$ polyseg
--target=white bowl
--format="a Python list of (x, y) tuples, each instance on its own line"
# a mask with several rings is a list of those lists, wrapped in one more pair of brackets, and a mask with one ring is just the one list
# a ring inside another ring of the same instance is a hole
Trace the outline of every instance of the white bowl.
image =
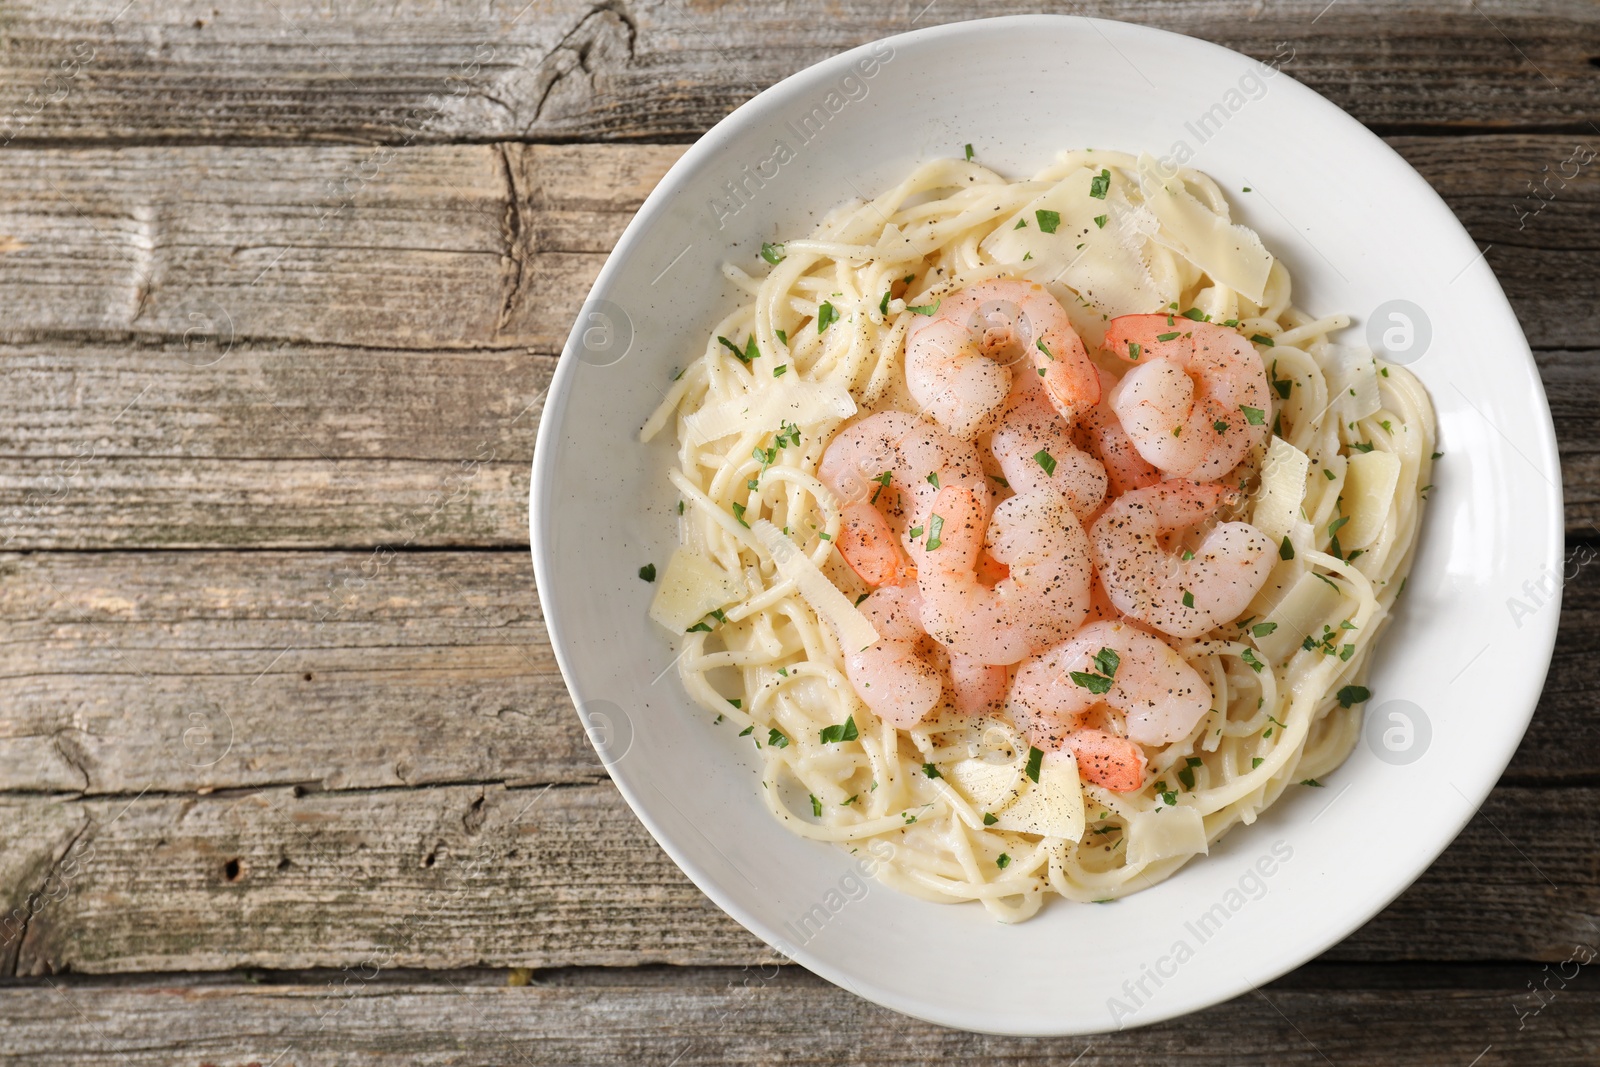
[[(1011, 1035), (1081, 1034), (1155, 1022), (1225, 1000), (1288, 971), (1344, 938), (1400, 894), (1447, 845), (1479, 807), (1521, 739), (1542, 685), (1556, 630), (1563, 535), (1559, 466), (1548, 408), (1527, 344), (1489, 267), (1441, 199), (1400, 157), (1338, 108), (1288, 77), (1237, 53), (1181, 35), (1109, 21), (1028, 15), (944, 26), (861, 47), (799, 72), (742, 106), (689, 149), (646, 201), (601, 273), (552, 382), (533, 464), (532, 543), (540, 598), (563, 675), (617, 786), (655, 839), (705, 893), (752, 932), (826, 979), (889, 1008), (949, 1026)], [(1321, 789), (1293, 788), (1253, 826), (1241, 826), (1166, 882), (1106, 907), (1051, 901), (1034, 920), (1008, 928), (976, 906), (926, 904), (869, 881), (846, 852), (791, 836), (759, 802), (753, 747), (690, 703), (677, 678), (671, 641), (645, 617), (654, 587), (636, 577), (643, 563), (665, 564), (675, 538), (670, 442), (641, 447), (634, 436), (676, 369), (701, 350), (708, 328), (739, 299), (718, 273), (724, 259), (755, 267), (760, 241), (807, 233), (823, 212), (850, 197), (876, 193), (925, 158), (958, 154), (970, 141), (980, 161), (1014, 177), (1030, 175), (1062, 148), (1103, 147), (1170, 155), (1180, 140), (1232, 196), (1236, 212), (1292, 270), (1299, 307), (1354, 315), (1351, 339), (1372, 336), (1422, 377), (1437, 407), (1442, 451), (1409, 584), (1374, 664), (1364, 741)], [(770, 162), (781, 139), (794, 157), (782, 166)]]

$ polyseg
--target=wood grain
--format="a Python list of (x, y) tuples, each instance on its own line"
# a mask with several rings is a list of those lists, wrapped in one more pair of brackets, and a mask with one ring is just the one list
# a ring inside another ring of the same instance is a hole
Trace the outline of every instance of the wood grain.
[[(13, 828), (7, 850), (23, 857), (35, 880), (0, 885), (0, 913), (27, 918), (0, 950), (0, 975), (356, 966), (377, 957), (384, 967), (524, 966), (749, 963), (773, 954), (705, 898), (655, 845), (610, 784), (517, 789), (492, 785), (320, 793), (281, 788), (155, 797), (89, 799), (0, 797), (0, 820)], [(1600, 885), (1592, 863), (1600, 838), (1593, 814), (1600, 792), (1592, 787), (1537, 789), (1501, 786), (1447, 852), (1395, 904), (1328, 954), (1341, 960), (1561, 960), (1579, 939), (1595, 937), (1590, 918), (1600, 906)], [(1403, 836), (1382, 832), (1383, 816), (1374, 812), (1374, 847), (1405, 847)]]
[(276, 338), (386, 348), (531, 347), (556, 352), (602, 260), (643, 198), (680, 148), (587, 149), (556, 146), (480, 145), (402, 149), (309, 148), (229, 149), (209, 147), (0, 153), (0, 234), (9, 238), (0, 257), (0, 296), (15, 306), (0, 336), (22, 339), (54, 334), (134, 336), (181, 340), (186, 349), (176, 357), (198, 365), (221, 359), (238, 339)]
[(1600, 996), (1587, 969), (1568, 981), (1550, 978), (1546, 1006), (1535, 1016), (1525, 984), (1551, 975), (1531, 965), (1493, 968), (1345, 967), (1311, 965), (1276, 983), (1181, 1020), (1085, 1038), (1018, 1039), (953, 1031), (888, 1012), (795, 968), (577, 969), (518, 976), (512, 986), (505, 971), (448, 972), (440, 975), (345, 973), (257, 976), (256, 983), (175, 976), (137, 987), (91, 979), (0, 989), (0, 1063), (158, 1065), (201, 1058), (215, 1064), (344, 1064), (355, 1050), (370, 1065), (590, 1064), (594, 1065), (849, 1064), (878, 1065), (997, 1064), (1116, 1067), (1171, 1061), (1215, 1065), (1370, 1064), (1464, 1067), (1493, 1047), (1482, 1063), (1528, 1062), (1555, 1067), (1592, 1064), (1590, 1052), (1600, 1040)]
[[(408, 0), (379, 18), (312, 0), (248, 0), (221, 8), (206, 0), (131, 5), (93, 0), (51, 4), (31, 0), (8, 10), (6, 47), (0, 51), (0, 135), (30, 142), (177, 139), (410, 143), (457, 140), (685, 140), (695, 137), (749, 97), (793, 72), (852, 46), (896, 33), (966, 19), (1039, 10), (1133, 20), (1214, 41), (1261, 60), (1293, 55), (1285, 69), (1368, 124), (1446, 129), (1585, 124), (1600, 110), (1600, 87), (1587, 60), (1600, 49), (1600, 18), (1583, 0), (1551, 0), (1535, 5), (1487, 2), (1469, 7), (1438, 1), (1398, 7), (1373, 0), (1296, 0), (1264, 7), (1239, 0), (1183, 0), (1145, 8), (1098, 0), (1088, 3), (957, 0), (847, 0), (816, 10), (761, 1), (554, 0), (489, 6), (457, 0)], [(1131, 77), (1159, 78), (1159, 66), (1130, 55)]]
[[(332, 790), (479, 782), (586, 784), (605, 778), (572, 709), (547, 642), (526, 552), (305, 552), (187, 552), (0, 555), (0, 615), (7, 637), (0, 645), (0, 789), (127, 795), (293, 784)], [(1507, 770), (1511, 782), (1528, 785), (1592, 782), (1600, 775), (1600, 726), (1592, 712), (1600, 691), (1591, 666), (1600, 651), (1600, 565), (1573, 566), (1551, 673), (1527, 737)]]
[[(0, 282), (0, 295), (10, 310), (0, 340), (27, 341), (56, 337), (174, 340), (177, 360), (226, 367), (228, 345), (263, 339), (396, 349), (497, 347), (557, 353), (606, 252), (656, 181), (681, 152), (677, 147), (483, 145), (368, 149), (184, 147), (0, 152)], [(1568, 182), (1558, 176), (1583, 138), (1565, 135), (1389, 139), (1441, 192), (1487, 252), (1535, 348), (1600, 348), (1600, 309), (1591, 298), (1600, 283), (1600, 164), (1590, 164)]]

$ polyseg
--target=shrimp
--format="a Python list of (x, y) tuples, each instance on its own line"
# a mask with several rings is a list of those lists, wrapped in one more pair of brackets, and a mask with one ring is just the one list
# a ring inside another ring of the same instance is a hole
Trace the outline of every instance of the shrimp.
[(904, 412), (888, 411), (863, 417), (839, 431), (824, 451), (818, 476), (843, 501), (841, 530), (836, 546), (848, 564), (869, 586), (902, 585), (915, 581), (916, 572), (904, 547), (903, 534), (925, 516), (940, 485), (965, 485), (980, 494), (986, 509), (989, 495), (979, 455), (974, 445), (949, 436), (930, 423)]
[[(1103, 706), (1122, 715), (1127, 738), (1142, 745), (1161, 746), (1186, 737), (1211, 708), (1212, 694), (1204, 678), (1164, 640), (1131, 623), (1102, 621), (1091, 623), (1019, 668), (1006, 703), (1016, 724), (1038, 748), (1058, 749), (1066, 735), (1086, 725), (1091, 711)], [(1115, 656), (1103, 655), (1108, 648)]]
[[(1088, 611), (1091, 571), (1088, 539), (1064, 500), (1052, 494), (1020, 494), (999, 503), (986, 527), (982, 498), (965, 486), (946, 486), (938, 491), (928, 515), (925, 539), (913, 545), (923, 603), (922, 619), (927, 632), (954, 653), (987, 664), (1012, 664), (1060, 640), (1079, 626)], [(996, 560), (1010, 570), (990, 588), (980, 582), (974, 570), (984, 546)]]
[(1011, 489), (1020, 494), (1048, 491), (1061, 495), (1078, 519), (1084, 520), (1101, 506), (1107, 491), (1107, 470), (1097, 459), (1080, 450), (1073, 444), (1070, 429), (1036, 384), (1012, 400), (990, 438), (990, 447)]
[(1214, 527), (1191, 553), (1167, 548), (1162, 538), (1197, 525), (1234, 497), (1231, 491), (1216, 485), (1173, 480), (1126, 493), (1113, 501), (1090, 528), (1090, 541), (1097, 573), (1111, 602), (1119, 611), (1173, 636), (1192, 639), (1241, 614), (1265, 583), (1277, 559), (1276, 547), (1264, 533), (1245, 522), (1225, 522)]
[(1078, 427), (1079, 437), (1086, 450), (1103, 465), (1110, 496), (1115, 497), (1135, 488), (1140, 488), (1157, 483), (1162, 479), (1161, 472), (1139, 454), (1107, 400), (1118, 381), (1105, 370), (1099, 369), (1103, 400), (1081, 417)]
[(949, 673), (956, 709), (964, 714), (975, 715), (1000, 709), (1005, 703), (1008, 686), (1008, 672), (1005, 666), (987, 664), (971, 657), (952, 653), (949, 657)]
[(891, 586), (878, 589), (862, 602), (861, 611), (873, 624), (880, 638), (875, 644), (846, 657), (846, 674), (859, 697), (881, 718), (904, 730), (918, 724), (940, 701), (943, 688), (942, 672), (929, 655), (931, 643), (924, 634), (920, 618), (920, 599), (915, 586)]
[(992, 428), (1011, 391), (1013, 370), (1039, 375), (1051, 403), (1070, 424), (1099, 400), (1099, 378), (1085, 348), (1058, 301), (1040, 284), (1016, 280), (997, 280), (973, 284), (944, 297), (936, 314), (917, 320), (908, 331), (905, 356), (907, 385), (913, 398), (952, 435), (967, 441)]
[(1127, 738), (1099, 730), (1083, 729), (1068, 735), (1065, 746), (1073, 751), (1078, 763), (1080, 776), (1087, 781), (1118, 792), (1132, 792), (1142, 788), (1147, 760), (1142, 749)]
[(1139, 454), (1168, 477), (1212, 482), (1232, 470), (1267, 432), (1271, 403), (1266, 371), (1252, 344), (1233, 328), (1161, 314), (1121, 316), (1111, 322), (1104, 344), (1109, 351), (1134, 365), (1112, 390), (1108, 402)]

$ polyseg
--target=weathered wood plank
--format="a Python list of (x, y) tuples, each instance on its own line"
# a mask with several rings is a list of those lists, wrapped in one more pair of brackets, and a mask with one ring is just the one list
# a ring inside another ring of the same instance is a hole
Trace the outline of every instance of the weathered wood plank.
[(175, 976), (141, 988), (89, 979), (0, 989), (0, 1061), (48, 1065), (112, 1061), (138, 1067), (200, 1058), (215, 1063), (343, 1064), (355, 1060), (370, 1065), (585, 1064), (592, 1065), (681, 1064), (1024, 1064), (1105, 1067), (1167, 1061), (1218, 1065), (1375, 1064), (1463, 1067), (1492, 1046), (1503, 1059), (1553, 1066), (1588, 1064), (1600, 1036), (1600, 996), (1588, 971), (1550, 980), (1545, 1006), (1535, 1016), (1525, 983), (1552, 975), (1532, 966), (1488, 968), (1349, 968), (1312, 964), (1258, 991), (1177, 1021), (1090, 1038), (1022, 1039), (965, 1033), (922, 1023), (871, 1005), (796, 967), (541, 971), (511, 986), (504, 971), (451, 972), (439, 975), (262, 975), (269, 984)]
[(12, 6), (0, 62), (0, 136), (36, 142), (63, 139), (337, 140), (394, 144), (465, 139), (682, 140), (693, 138), (763, 88), (818, 60), (855, 45), (911, 29), (978, 17), (1043, 10), (1137, 21), (1201, 37), (1265, 60), (1295, 49), (1288, 70), (1368, 124), (1495, 127), (1583, 122), (1600, 110), (1600, 92), (1587, 61), (1598, 49), (1595, 8), (1581, 2), (1388, 5), (1375, 0), (1297, 0), (1264, 8), (1237, 0), (1184, 0), (1148, 9), (1099, 0), (1089, 4), (902, 0), (890, 4), (848, 0), (820, 12), (751, 0), (691, 3), (565, 0), (485, 6), (454, 0), (409, 0), (381, 18), (308, 0), (251, 0), (219, 9), (208, 0), (130, 6), (93, 0), (51, 5), (35, 1)]
[[(377, 150), (296, 148), (241, 150), (197, 148), (23, 152), (0, 154), (0, 293), (11, 310), (0, 336), (21, 339), (47, 333), (132, 335), (183, 338), (190, 363), (220, 358), (230, 340), (267, 337), (391, 348), (521, 346), (556, 352), (599, 265), (643, 197), (682, 150), (674, 148), (601, 149), (508, 145)], [(519, 301), (533, 311), (514, 316)]]
[(552, 358), (513, 351), (408, 352), (237, 343), (212, 365), (192, 366), (185, 358), (208, 358), (216, 347), (178, 344), (120, 346), (58, 342), (19, 348), (0, 346), (12, 414), (0, 431), (0, 453), (14, 457), (0, 469), (0, 548), (245, 545), (312, 546), (324, 544), (413, 546), (526, 544), (528, 479), (542, 396), (555, 366)]
[(605, 776), (572, 710), (542, 626), (527, 553), (271, 553), (0, 556), (0, 612), (7, 634), (0, 656), (0, 788), (135, 794), (298, 783), (338, 789), (481, 781), (594, 782)]
[[(498, 786), (462, 786), (370, 792), (310, 792), (275, 789), (203, 796), (86, 799), (0, 797), (0, 825), (17, 826), (11, 847), (48, 872), (32, 884), (0, 884), (2, 913), (29, 918), (0, 950), (0, 973), (25, 974), (355, 966), (377, 957), (383, 966), (523, 966), (748, 963), (771, 954), (698, 892), (651, 840), (609, 784), (508, 790)], [(1600, 893), (1592, 858), (1600, 848), (1596, 788), (1533, 789), (1501, 786), (1452, 847), (1397, 903), (1329, 954), (1338, 959), (1560, 960), (1591, 931)], [(61, 842), (75, 817), (88, 823), (69, 850)]]
[[(182, 339), (190, 363), (222, 358), (228, 344), (254, 338), (390, 348), (520, 347), (556, 353), (602, 261), (633, 212), (681, 150), (672, 146), (498, 146), (384, 148), (382, 165), (367, 165), (363, 150), (347, 148), (171, 148), (0, 152), (0, 289), (9, 312), (0, 339), (24, 341), (50, 336)], [(1600, 312), (1591, 297), (1600, 283), (1600, 166), (1568, 162), (1580, 137), (1542, 136), (1390, 139), (1444, 195), (1488, 253), (1535, 347), (1600, 347)]]
[[(0, 789), (128, 795), (308, 783), (324, 790), (475, 782), (584, 783), (604, 778), (568, 700), (543, 628), (527, 554), (509, 553), (113, 553), (0, 556), (0, 765)], [(1600, 774), (1600, 724), (1592, 712), (1600, 693), (1592, 668), (1600, 643), (1600, 566), (1573, 567), (1550, 677), (1528, 735), (1507, 771), (1518, 785), (1590, 781)]]

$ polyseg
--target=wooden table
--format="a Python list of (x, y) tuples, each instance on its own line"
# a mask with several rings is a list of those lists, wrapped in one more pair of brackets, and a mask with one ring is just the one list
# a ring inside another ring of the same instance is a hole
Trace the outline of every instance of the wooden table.
[[(408, 0), (378, 12), (310, 0), (19, 0), (0, 14), (0, 439), (0, 673), (0, 1063), (1084, 1063), (1593, 1063), (1600, 1059), (1600, 982), (1577, 962), (1600, 953), (1599, 569), (1600, 285), (1600, 162), (1560, 178), (1600, 144), (1600, 9), (1590, 0), (1432, 0), (1403, 9), (1375, 0), (1096, 2), (1061, 9), (1146, 21), (1268, 58), (1293, 48), (1291, 72), (1378, 131), (1438, 188), (1487, 252), (1534, 346), (1561, 436), (1571, 561), (1555, 663), (1531, 731), (1484, 809), (1418, 884), (1329, 954), (1261, 990), (1184, 1020), (1093, 1039), (1015, 1040), (952, 1032), (884, 1012), (787, 965), (700, 896), (634, 821), (587, 747), (556, 672), (535, 596), (527, 544), (527, 479), (542, 395), (575, 309), (622, 227), (683, 146), (760, 88), (839, 49), (917, 26), (1025, 9), (1016, 3), (838, 0), (825, 5), (697, 0)], [(1372, 812), (1371, 847), (1407, 849), (1406, 829)]]

